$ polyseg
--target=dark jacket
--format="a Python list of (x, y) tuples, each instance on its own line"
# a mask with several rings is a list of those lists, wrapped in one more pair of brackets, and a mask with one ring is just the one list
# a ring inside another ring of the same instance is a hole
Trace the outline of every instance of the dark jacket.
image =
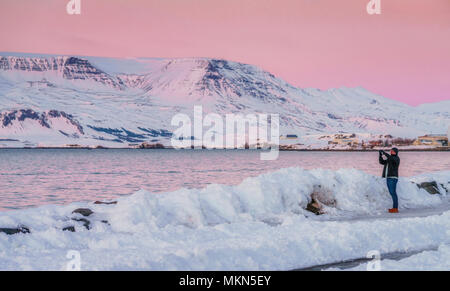
[[(383, 165), (384, 165), (382, 176), (383, 178), (392, 177), (397, 177), (398, 179), (398, 170), (400, 163), (400, 158), (396, 155), (390, 155), (384, 152), (385, 151), (380, 151), (379, 159), (379, 163)], [(385, 155), (387, 159), (383, 159), (382, 155)], [(386, 174), (386, 166), (387, 168), (387, 177)]]

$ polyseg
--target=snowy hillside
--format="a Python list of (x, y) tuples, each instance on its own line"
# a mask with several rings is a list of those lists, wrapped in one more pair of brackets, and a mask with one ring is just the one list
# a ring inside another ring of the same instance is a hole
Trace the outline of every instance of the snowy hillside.
[(0, 114), (0, 125), (3, 127), (2, 132), (2, 138), (14, 140), (19, 137), (23, 140), (32, 139), (58, 142), (62, 139), (61, 135), (65, 137), (69, 143), (73, 139), (78, 139), (84, 135), (83, 127), (78, 122), (74, 120), (72, 116), (61, 111), (52, 110), (41, 113), (29, 109), (27, 110), (23, 110), (5, 111)]
[[(446, 132), (450, 121), (450, 110), (447, 102), (412, 107), (374, 94), (362, 88), (345, 88), (325, 90), (297, 88), (254, 66), (223, 60), (200, 58), (174, 59), (117, 59), (90, 57), (34, 55), (11, 53), (0, 53), (0, 111), (3, 116), (9, 112), (30, 110), (41, 113), (53, 110), (65, 113), (83, 129), (84, 134), (75, 135), (55, 127), (19, 125), (23, 121), (19, 119), (15, 124), (0, 124), (0, 140), (16, 140), (15, 144), (40, 145), (63, 145), (67, 144), (102, 145), (113, 147), (127, 147), (130, 143), (153, 142), (168, 144), (174, 128), (169, 124), (174, 114), (182, 112), (192, 115), (194, 105), (203, 105), (205, 114), (211, 112), (222, 114), (233, 113), (280, 113), (281, 134), (314, 135), (341, 133), (360, 133), (389, 134), (400, 137), (415, 137), (421, 134)], [(12, 146), (5, 142), (1, 142), (2, 146)]]

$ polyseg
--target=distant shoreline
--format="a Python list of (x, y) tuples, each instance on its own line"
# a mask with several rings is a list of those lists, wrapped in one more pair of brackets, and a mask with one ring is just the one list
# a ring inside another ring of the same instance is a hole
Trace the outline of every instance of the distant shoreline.
[[(158, 148), (134, 148), (128, 147), (116, 148), (100, 147), (102, 148), (80, 147), (0, 147), (0, 150), (52, 150), (56, 149), (61, 150), (156, 150), (194, 150), (189, 148), (181, 149), (175, 149), (170, 147)], [(280, 152), (377, 152), (381, 149), (279, 149)], [(400, 149), (401, 152), (450, 152), (450, 148), (431, 148), (429, 149)], [(255, 151), (265, 151), (262, 149), (196, 149), (196, 151), (202, 150), (203, 151), (224, 151), (237, 150), (242, 151), (246, 150)], [(381, 150), (388, 150), (391, 148), (385, 148)]]

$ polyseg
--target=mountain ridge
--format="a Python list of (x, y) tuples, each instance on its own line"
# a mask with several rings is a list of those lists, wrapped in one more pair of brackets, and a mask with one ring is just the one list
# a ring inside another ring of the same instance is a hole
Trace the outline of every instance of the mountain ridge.
[[(281, 133), (303, 135), (358, 132), (376, 134), (386, 133), (402, 137), (412, 137), (429, 132), (446, 131), (446, 125), (450, 124), (450, 113), (439, 104), (414, 107), (373, 93), (361, 87), (323, 90), (312, 88), (298, 88), (256, 66), (213, 58), (127, 59), (62, 56), (48, 56), (41, 58), (10, 56), (0, 53), (0, 111), (33, 109), (38, 112), (57, 110), (70, 114), (87, 132), (80, 138), (72, 139), (62, 134), (60, 143), (104, 144), (108, 146), (123, 146), (128, 142), (167, 142), (174, 128), (169, 127), (171, 117), (178, 112), (192, 115), (194, 105), (203, 105), (205, 114), (212, 112), (224, 115), (228, 113), (280, 113)], [(7, 130), (7, 126), (1, 126), (0, 135)], [(35, 143), (46, 143), (43, 138)]]

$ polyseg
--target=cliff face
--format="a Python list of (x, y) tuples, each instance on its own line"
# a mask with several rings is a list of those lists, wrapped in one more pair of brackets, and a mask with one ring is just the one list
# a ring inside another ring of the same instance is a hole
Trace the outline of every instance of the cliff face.
[(58, 56), (59, 57), (42, 58), (20, 57), (0, 57), (0, 70), (11, 71), (43, 72), (53, 71), (61, 75), (64, 79), (71, 80), (92, 80), (117, 89), (123, 89), (124, 85), (121, 81), (97, 68), (94, 66), (87, 60), (76, 57)]
[[(84, 135), (84, 131), (82, 126), (72, 115), (68, 114), (63, 111), (53, 110), (42, 112), (37, 112), (31, 109), (21, 109), (19, 110), (15, 110), (0, 112), (0, 129), (3, 129), (3, 133), (7, 132), (9, 128), (10, 129), (15, 130), (20, 129), (20, 130), (24, 129), (23, 123), (27, 121), (34, 121), (38, 123), (42, 128), (53, 129), (57, 123), (66, 125), (66, 128), (70, 129), (70, 131), (78, 135)], [(66, 134), (63, 131), (62, 134)]]

